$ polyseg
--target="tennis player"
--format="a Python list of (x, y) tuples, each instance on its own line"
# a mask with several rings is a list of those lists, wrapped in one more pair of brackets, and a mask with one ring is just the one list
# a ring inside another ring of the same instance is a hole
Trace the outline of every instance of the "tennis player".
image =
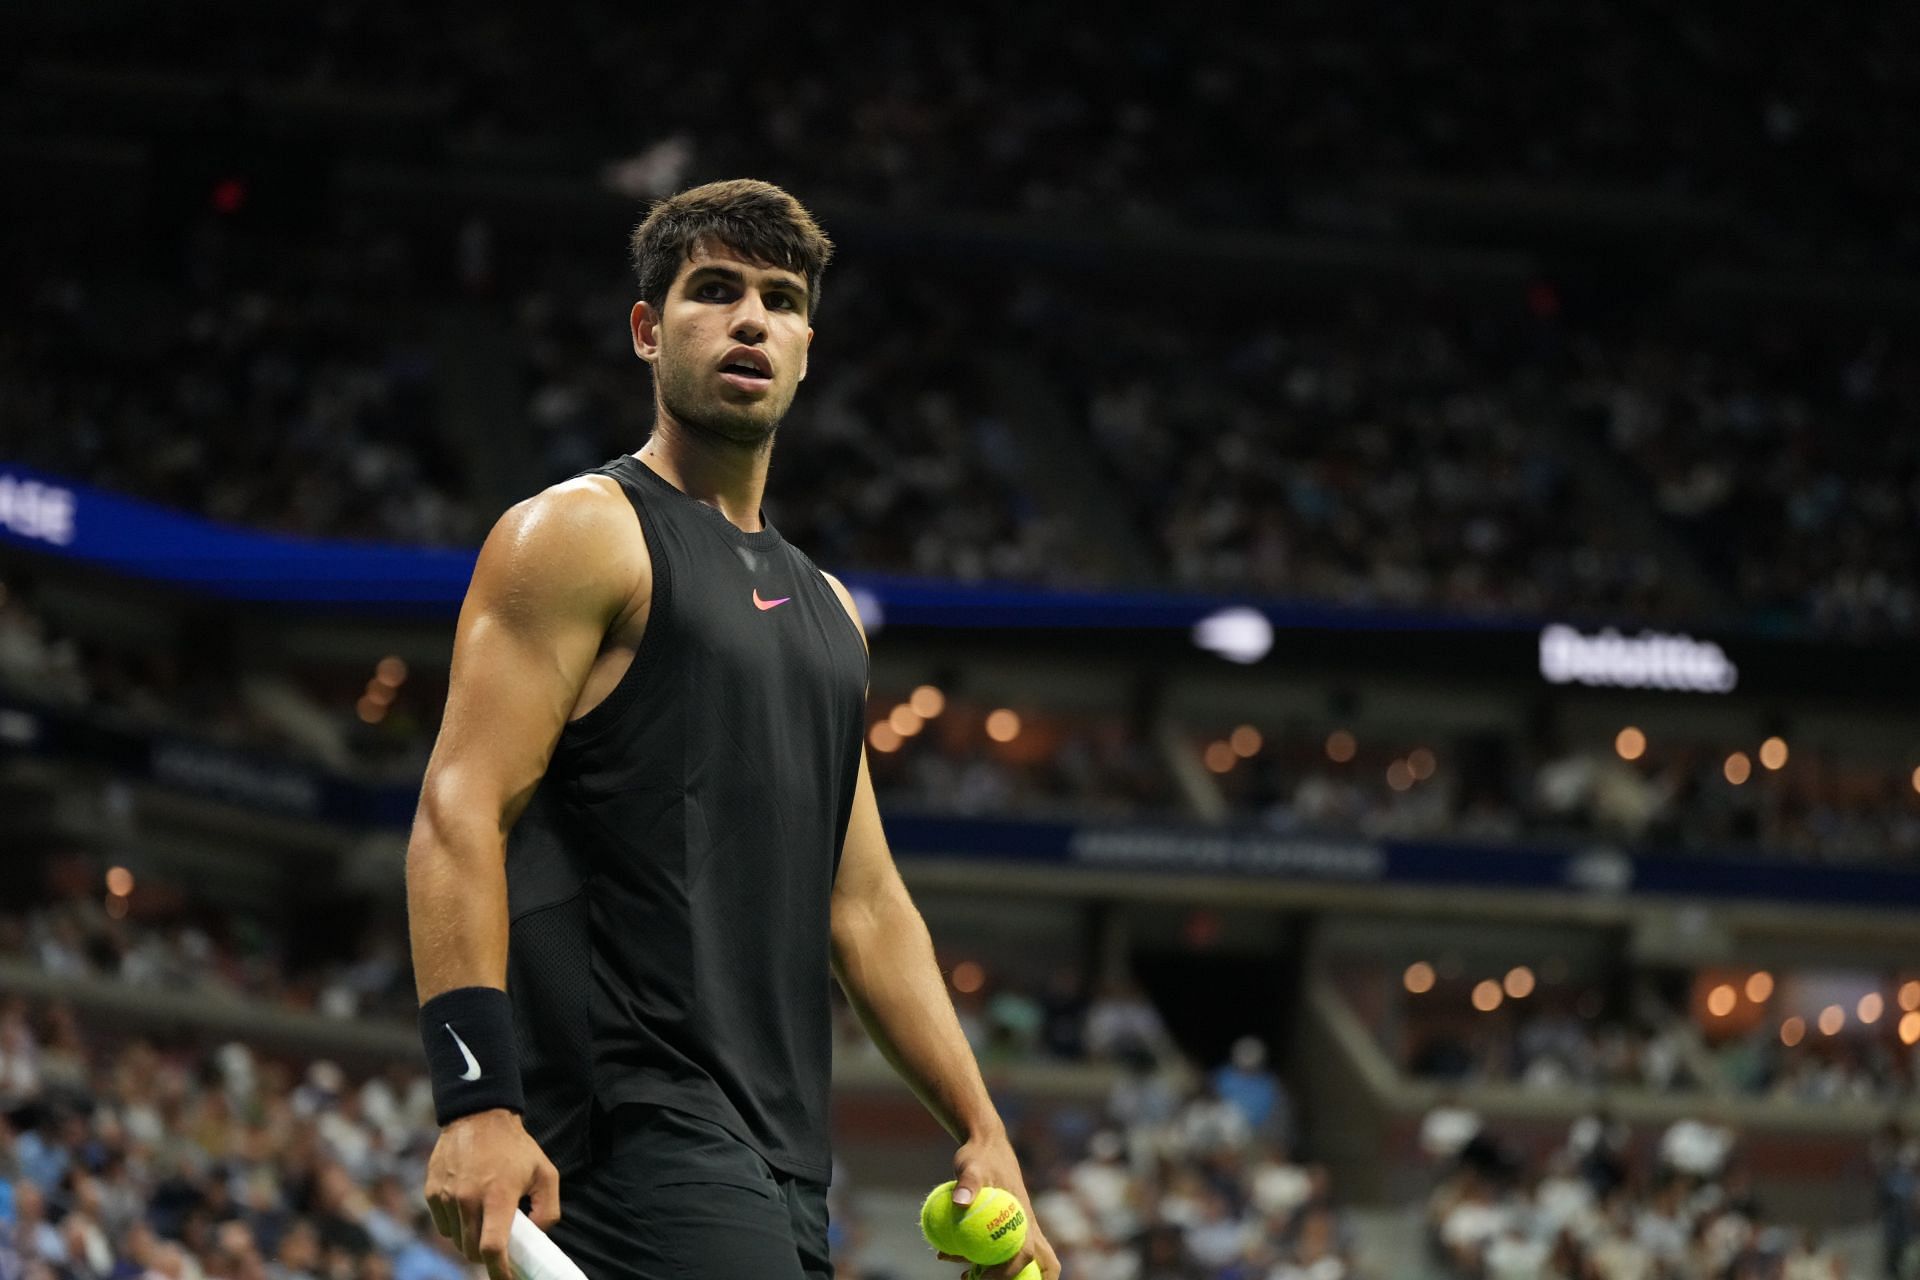
[[(483, 545), (458, 623), (445, 718), (429, 764), (408, 851), (408, 904), (423, 1035), (441, 1128), (424, 1187), (438, 1229), (504, 1280), (509, 1224), (520, 1201), (593, 1280), (824, 1280), (832, 1274), (827, 1241), (830, 971), (888, 1058), (957, 1142), (955, 1200), (1001, 1185), (1031, 1206), (1019, 1166), (946, 993), (925, 926), (892, 864), (862, 750), (867, 647), (850, 594), (768, 524), (761, 509), (775, 433), (804, 376), (830, 242), (798, 200), (765, 182), (735, 181), (696, 187), (657, 204), (631, 237), (640, 299), (629, 313), (633, 350), (652, 369), (657, 420), (643, 448), (525, 500), (504, 514)], [(1037, 1224), (1022, 1255), (986, 1275), (1010, 1277), (1032, 1258), (1051, 1280), (1059, 1263)]]

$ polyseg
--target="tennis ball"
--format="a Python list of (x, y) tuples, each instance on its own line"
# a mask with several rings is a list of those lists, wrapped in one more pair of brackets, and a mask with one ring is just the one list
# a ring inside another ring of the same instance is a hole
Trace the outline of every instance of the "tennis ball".
[(935, 1187), (922, 1206), (921, 1227), (923, 1236), (936, 1251), (967, 1258), (970, 1262), (992, 1266), (1008, 1261), (1024, 1247), (1027, 1230), (1026, 1213), (1017, 1198), (1002, 1188), (983, 1187), (970, 1205), (955, 1205), (952, 1200), (954, 1182), (950, 1181)]
[(953, 1233), (959, 1210), (952, 1204), (951, 1195), (956, 1183), (950, 1180), (935, 1187), (924, 1201), (921, 1213), (921, 1231), (928, 1244), (938, 1253), (959, 1254), (958, 1242)]
[[(1014, 1276), (1014, 1280), (1041, 1280), (1041, 1272), (1037, 1261), (1031, 1261)], [(985, 1269), (981, 1266), (974, 1266), (969, 1273), (970, 1280), (979, 1280)]]

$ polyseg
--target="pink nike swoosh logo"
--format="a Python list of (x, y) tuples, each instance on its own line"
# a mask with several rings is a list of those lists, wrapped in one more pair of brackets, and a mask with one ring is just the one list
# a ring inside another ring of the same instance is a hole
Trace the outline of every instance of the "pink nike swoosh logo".
[(792, 597), (786, 597), (770, 600), (763, 600), (755, 587), (752, 594), (753, 602), (757, 608), (763, 611), (769, 610), (788, 602)]

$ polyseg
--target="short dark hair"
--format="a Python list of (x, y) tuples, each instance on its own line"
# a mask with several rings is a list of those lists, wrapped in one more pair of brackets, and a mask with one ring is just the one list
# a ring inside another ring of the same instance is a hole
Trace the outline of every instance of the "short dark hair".
[(663, 308), (672, 282), (699, 243), (712, 240), (760, 264), (785, 268), (804, 276), (808, 285), (807, 313), (817, 311), (824, 272), (834, 247), (807, 209), (794, 197), (777, 186), (759, 180), (737, 179), (708, 183), (658, 201), (631, 234), (630, 251), (641, 297), (658, 312)]

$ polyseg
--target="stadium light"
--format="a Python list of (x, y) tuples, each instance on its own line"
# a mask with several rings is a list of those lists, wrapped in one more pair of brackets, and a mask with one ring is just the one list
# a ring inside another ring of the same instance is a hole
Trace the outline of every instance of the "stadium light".
[(1243, 605), (1220, 610), (1201, 619), (1192, 628), (1192, 640), (1197, 647), (1238, 664), (1256, 664), (1272, 650), (1275, 630), (1270, 620), (1259, 611)]

